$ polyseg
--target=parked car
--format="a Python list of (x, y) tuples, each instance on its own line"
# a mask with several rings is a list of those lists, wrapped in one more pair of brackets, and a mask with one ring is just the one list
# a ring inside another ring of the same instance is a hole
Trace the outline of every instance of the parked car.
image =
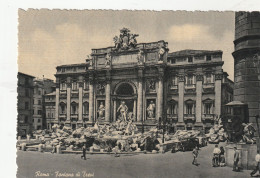
[(198, 138), (195, 138), (191, 137), (189, 138), (185, 138), (180, 140), (181, 144), (181, 151), (192, 151), (197, 145), (199, 148), (199, 142)]
[(172, 153), (174, 153), (178, 151), (182, 150), (182, 145), (180, 141), (176, 141), (176, 143), (175, 141), (172, 147), (171, 152)]
[(212, 144), (217, 144), (221, 141), (219, 139), (219, 135), (217, 134), (211, 134), (209, 137), (208, 142)]
[(197, 136), (199, 137), (195, 137), (198, 139), (199, 143), (199, 147), (202, 147), (207, 146), (207, 138), (202, 136)]

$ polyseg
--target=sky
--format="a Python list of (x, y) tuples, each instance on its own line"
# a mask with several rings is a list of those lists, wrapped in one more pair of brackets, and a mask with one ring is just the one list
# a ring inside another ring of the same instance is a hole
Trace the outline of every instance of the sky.
[(234, 50), (233, 42), (234, 38), (235, 21), (235, 12), (215, 12), (211, 11), (207, 12), (167, 11), (127, 11), (95, 10), (50, 10), (44, 9), (38, 10), (28, 9), (27, 11), (20, 9), (18, 12), (19, 19), (18, 32), (18, 71), (41, 78), (44, 76), (46, 78), (55, 79), (56, 66), (66, 64), (84, 63), (92, 48), (102, 48), (114, 45), (113, 37), (120, 34), (119, 30), (125, 27), (130, 29), (132, 33), (139, 34), (137, 41), (141, 43), (163, 40), (167, 42), (170, 52), (187, 49), (204, 50), (222, 50), (224, 63), (223, 70), (229, 73), (229, 78), (233, 80), (234, 66), (232, 54)]

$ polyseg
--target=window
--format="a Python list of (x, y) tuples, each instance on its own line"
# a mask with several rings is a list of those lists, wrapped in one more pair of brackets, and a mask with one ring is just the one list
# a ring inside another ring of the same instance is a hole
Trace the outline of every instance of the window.
[(86, 81), (84, 81), (84, 90), (89, 90), (89, 83)]
[(24, 116), (24, 123), (28, 123), (28, 116)]
[(50, 118), (54, 118), (54, 114), (52, 113), (51, 115), (53, 116)]
[(34, 115), (34, 109), (32, 110), (33, 112)]
[(29, 102), (25, 102), (25, 109), (29, 109)]
[(77, 90), (78, 89), (77, 84), (77, 82), (73, 82), (72, 85), (72, 90)]
[(211, 61), (211, 56), (209, 55), (207, 56), (206, 57), (206, 61)]
[(193, 62), (193, 57), (188, 57), (188, 62)]
[(83, 105), (83, 114), (88, 114), (89, 112), (89, 103), (88, 102), (84, 102)]
[(205, 83), (212, 83), (212, 74), (209, 73), (205, 75)]
[(34, 123), (34, 119), (32, 119), (32, 123)]
[(64, 82), (62, 82), (60, 88), (62, 90), (66, 90), (66, 83)]
[(38, 110), (37, 112), (39, 116), (40, 115), (42, 114), (42, 110)]
[(171, 64), (175, 64), (176, 63), (176, 59), (174, 58), (172, 59), (171, 60)]
[(77, 112), (77, 104), (76, 103), (72, 103), (71, 108), (71, 112), (72, 114), (76, 114)]
[(187, 77), (186, 84), (188, 85), (192, 85), (193, 83), (193, 75), (188, 75)]
[(38, 100), (38, 105), (41, 105), (41, 100)]
[(61, 112), (63, 114), (65, 114), (66, 110), (65, 109), (65, 104), (63, 103), (60, 104)]
[(48, 113), (48, 118), (50, 118), (50, 113)]
[(205, 114), (211, 114), (211, 110), (212, 104), (210, 103), (206, 103), (205, 106), (205, 112), (204, 110)]
[(172, 85), (174, 86), (178, 85), (177, 81), (177, 77), (175, 76), (173, 77), (172, 78)]
[(38, 119), (38, 123), (42, 122), (41, 121), (41, 119)]
[(65, 72), (65, 68), (62, 68), (62, 72)]
[(193, 105), (194, 104), (188, 103), (186, 105), (186, 114), (192, 114), (193, 112), (192, 113)]
[(38, 90), (38, 95), (41, 95), (41, 90)]
[(174, 103), (169, 103), (168, 110), (168, 114), (172, 114), (170, 115), (175, 114), (176, 114), (176, 104)]
[(29, 79), (27, 78), (25, 78), (25, 85), (29, 85)]
[(25, 96), (28, 97), (29, 97), (29, 89), (25, 89)]

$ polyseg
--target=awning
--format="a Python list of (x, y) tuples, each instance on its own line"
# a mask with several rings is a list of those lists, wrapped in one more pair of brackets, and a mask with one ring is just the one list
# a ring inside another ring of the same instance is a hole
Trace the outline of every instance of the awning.
[(244, 106), (248, 104), (243, 103), (240, 101), (233, 101), (225, 105), (228, 106)]

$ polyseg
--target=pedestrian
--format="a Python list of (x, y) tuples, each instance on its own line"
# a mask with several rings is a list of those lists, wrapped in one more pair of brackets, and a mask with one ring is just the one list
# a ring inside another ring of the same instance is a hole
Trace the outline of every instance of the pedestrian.
[(197, 159), (199, 152), (198, 151), (198, 147), (197, 146), (193, 149), (192, 156), (193, 154), (193, 159), (192, 164), (197, 166), (200, 164), (197, 163)]
[(52, 151), (51, 152), (52, 154), (56, 152), (56, 148), (54, 144), (52, 144)]
[(213, 151), (213, 157), (212, 161), (213, 167), (218, 167), (219, 165), (219, 156), (221, 152), (221, 151), (218, 147), (218, 145), (215, 145), (215, 147)]
[(237, 149), (237, 147), (234, 147), (234, 158), (233, 171), (239, 172), (238, 164), (239, 160), (240, 153), (239, 152)]
[(86, 159), (86, 147), (87, 146), (83, 145), (82, 150), (83, 156), (82, 154), (81, 159), (84, 158), (85, 161)]
[(221, 167), (224, 167), (225, 165), (225, 158), (224, 153), (225, 155), (225, 151), (222, 145), (220, 148), (221, 153), (220, 151), (219, 159), (219, 163)]
[(256, 165), (255, 169), (250, 173), (250, 174), (252, 178), (254, 174), (258, 171), (260, 174), (260, 154), (258, 153), (260, 153), (258, 149), (257, 152), (257, 153), (255, 157)]

